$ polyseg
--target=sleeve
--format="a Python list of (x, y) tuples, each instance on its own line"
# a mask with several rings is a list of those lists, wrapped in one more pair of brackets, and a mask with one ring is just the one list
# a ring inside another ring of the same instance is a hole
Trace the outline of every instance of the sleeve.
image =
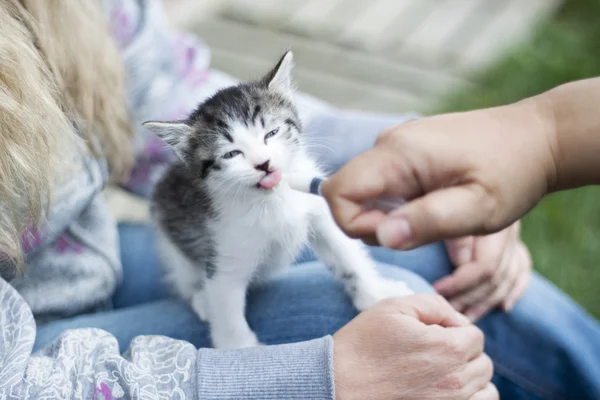
[(172, 151), (157, 138), (140, 125), (147, 120), (162, 120), (167, 121), (180, 119), (186, 116), (197, 106), (198, 102), (210, 95), (212, 91), (235, 82), (232, 78), (223, 80), (221, 76), (211, 76), (209, 69), (210, 59), (210, 52), (207, 46), (193, 35), (176, 32), (168, 25), (162, 2), (157, 0), (108, 0), (106, 9), (113, 35), (119, 47), (126, 74), (126, 85), (131, 119), (136, 135), (134, 143), (135, 165), (130, 177), (122, 188), (143, 197), (148, 197), (156, 180), (173, 157)]
[(319, 112), (313, 112), (311, 117), (308, 121), (305, 131), (307, 143), (319, 143), (319, 146), (310, 146), (311, 154), (328, 173), (333, 173), (350, 160), (365, 151), (371, 148), (375, 143), (379, 134), (387, 128), (420, 118), (418, 114), (412, 113), (395, 115), (349, 110), (323, 109)]
[(331, 335), (323, 338), (300, 343), (235, 350), (222, 351), (211, 349), (203, 349), (198, 352), (198, 393), (200, 399), (214, 399), (218, 398), (241, 399), (335, 399), (333, 373), (333, 340)]
[(35, 323), (30, 310), (16, 291), (4, 281), (0, 280), (0, 323), (4, 333), (0, 338), (0, 393), (8, 399), (43, 398), (108, 399), (114, 400), (128, 398), (182, 399), (186, 398), (209, 399), (225, 398), (250, 399), (334, 399), (333, 364), (333, 341), (330, 336), (310, 341), (291, 344), (234, 350), (196, 349), (189, 343), (160, 336), (141, 336), (134, 339), (125, 353), (120, 355), (117, 340), (106, 332), (98, 329), (80, 329), (67, 331), (37, 354), (30, 355), (35, 337)]

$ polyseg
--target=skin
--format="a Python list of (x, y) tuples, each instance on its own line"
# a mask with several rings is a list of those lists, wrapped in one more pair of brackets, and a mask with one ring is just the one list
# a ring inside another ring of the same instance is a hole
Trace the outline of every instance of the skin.
[[(569, 83), (519, 103), (494, 108), (429, 117), (389, 129), (382, 133), (372, 149), (356, 157), (325, 183), (322, 188), (337, 223), (349, 236), (361, 238), (367, 242), (402, 250), (411, 249), (434, 241), (445, 240), (452, 260), (456, 267), (454, 273), (435, 283), (436, 289), (450, 300), (456, 308), (475, 320), (497, 305), (509, 311), (526, 288), (532, 266), (529, 252), (519, 238), (519, 219), (545, 195), (554, 191), (600, 183), (600, 113), (596, 110), (600, 100), (600, 78)], [(362, 208), (364, 202), (382, 196), (398, 196), (410, 200), (403, 206), (387, 214)]]
[(497, 233), (478, 237), (471, 236), (446, 242), (450, 258), (456, 267), (455, 272), (441, 279), (434, 284), (434, 288), (442, 295), (447, 298), (455, 309), (463, 313), (472, 321), (476, 321), (488, 312), (498, 306), (507, 312), (511, 310), (515, 303), (527, 288), (532, 268), (532, 260), (528, 249), (519, 237), (520, 227), (520, 221)]
[(334, 373), (337, 400), (395, 399), (410, 400), (443, 399), (464, 400), (493, 400), (500, 399), (497, 390), (490, 382), (493, 372), (492, 362), (483, 352), (484, 341), (482, 332), (454, 310), (440, 295), (413, 295), (405, 297), (384, 300), (360, 314), (334, 335)]

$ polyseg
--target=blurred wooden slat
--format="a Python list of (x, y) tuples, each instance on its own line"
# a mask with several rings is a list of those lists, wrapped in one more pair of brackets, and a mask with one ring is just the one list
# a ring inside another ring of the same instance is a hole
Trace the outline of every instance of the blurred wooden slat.
[[(308, 71), (314, 72), (313, 87), (302, 87), (307, 91), (315, 90), (319, 93), (327, 87), (326, 83), (316, 85), (322, 76), (329, 75), (334, 79), (347, 80), (351, 93), (359, 93), (355, 85), (364, 85), (366, 96), (371, 97), (370, 91), (380, 91), (382, 97), (392, 98), (391, 91), (397, 91), (404, 105), (413, 104), (424, 108), (458, 86), (470, 84), (468, 77), (491, 62), (510, 47), (525, 39), (537, 19), (553, 11), (562, 0), (254, 0), (196, 0), (194, 7), (203, 7), (208, 10), (204, 15), (202, 23), (193, 23), (193, 29), (221, 56), (212, 64), (217, 68), (236, 74), (242, 73), (245, 67), (222, 64), (218, 60), (249, 59), (258, 66), (261, 56), (264, 65), (269, 65), (284, 48), (292, 47), (302, 64), (303, 74), (308, 77)], [(336, 99), (336, 105), (365, 104), (361, 101), (348, 99), (349, 93), (333, 82), (330, 90), (339, 90), (345, 95), (325, 94), (327, 99)], [(386, 101), (367, 101), (368, 108), (386, 107)], [(167, 4), (178, 1), (184, 3), (192, 0), (167, 0)]]
[(402, 15), (408, 18), (413, 14), (408, 11), (417, 4), (416, 0), (377, 0), (365, 7), (364, 12), (355, 20), (350, 23), (339, 37), (339, 41), (343, 43), (358, 43), (362, 47), (370, 51), (376, 51), (382, 47), (384, 43), (401, 35), (403, 30), (407, 29), (401, 21)]
[[(421, 106), (430, 99), (457, 87), (469, 84), (463, 78), (449, 74), (444, 70), (421, 68), (390, 61), (385, 58), (358, 51), (352, 51), (327, 43), (317, 43), (297, 36), (284, 34), (272, 35), (270, 31), (262, 28), (219, 20), (214, 21), (206, 21), (196, 27), (195, 31), (213, 48), (213, 52), (220, 50), (220, 54), (229, 53), (264, 59), (267, 65), (273, 63), (285, 48), (292, 48), (296, 56), (298, 68), (311, 70), (318, 74), (326, 73), (332, 76), (346, 79), (353, 84), (361, 84), (370, 90), (396, 90), (407, 94), (416, 99)], [(243, 78), (248, 77), (238, 75), (247, 66), (227, 64), (215, 58), (214, 65), (218, 68)], [(311, 87), (300, 85), (301, 90), (314, 94)], [(369, 109), (377, 109), (376, 101)], [(346, 106), (346, 102), (334, 104)]]
[(286, 32), (291, 32), (306, 36), (311, 36), (320, 37), (324, 35), (328, 38), (334, 30), (328, 24), (328, 17), (343, 0), (305, 0), (303, 6), (294, 11), (285, 25), (282, 29)]
[(512, 46), (526, 38), (533, 28), (535, 23), (555, 11), (560, 4), (561, 0), (505, 0), (508, 4), (490, 23), (474, 34), (475, 39), (469, 47), (464, 50), (460, 67), (471, 71), (483, 68), (491, 63)]
[(472, 15), (474, 11), (482, 2), (481, 0), (443, 0), (437, 2), (434, 9), (416, 29), (408, 34), (406, 38), (398, 38), (399, 42), (400, 52), (406, 54), (419, 54), (423, 59), (434, 60), (446, 59), (450, 55), (446, 46), (448, 39), (459, 30)]
[[(299, 88), (325, 101), (335, 104), (342, 104), (345, 108), (355, 109), (359, 108), (366, 109), (382, 111), (382, 104), (373, 104), (369, 107), (364, 108), (363, 99), (373, 93), (378, 93), (378, 100), (385, 105), (387, 112), (403, 113), (412, 111), (423, 107), (422, 100), (413, 94), (380, 86), (375, 87), (349, 79), (339, 75), (332, 74), (327, 71), (321, 71), (309, 68), (305, 68), (299, 63), (294, 72)], [(261, 58), (246, 54), (235, 53), (219, 50), (214, 52), (213, 56), (216, 64), (229, 66), (228, 72), (246, 79), (259, 77), (272, 67), (273, 63)]]

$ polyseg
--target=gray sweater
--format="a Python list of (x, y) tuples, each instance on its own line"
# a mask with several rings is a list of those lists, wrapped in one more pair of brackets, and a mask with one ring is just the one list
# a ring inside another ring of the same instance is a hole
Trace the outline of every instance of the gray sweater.
[[(164, 337), (148, 336), (135, 338), (123, 355), (114, 337), (98, 329), (81, 329), (68, 331), (40, 352), (31, 354), (36, 332), (36, 323), (77, 314), (111, 308), (110, 299), (121, 278), (117, 228), (99, 194), (108, 181), (105, 161), (82, 155), (75, 162), (80, 172), (58, 190), (45, 223), (38, 229), (25, 232), (22, 239), (26, 255), (26, 273), (14, 280), (14, 264), (0, 265), (0, 399), (42, 398), (53, 399), (185, 398), (270, 399), (334, 399), (332, 337), (327, 337), (302, 343), (237, 350), (196, 349), (188, 343)], [(126, 70), (132, 122), (137, 126), (145, 119), (175, 119), (191, 110), (197, 103), (216, 89), (233, 83), (232, 79), (208, 68), (209, 50), (192, 36), (172, 34), (167, 27), (160, 0), (105, 0), (106, 11), (110, 17), (114, 35), (121, 48)], [(141, 195), (148, 195), (154, 181), (169, 160), (170, 154), (146, 132), (138, 130), (136, 144), (137, 163), (131, 178), (124, 188)], [(328, 107), (302, 95), (299, 104), (307, 115), (311, 109)]]

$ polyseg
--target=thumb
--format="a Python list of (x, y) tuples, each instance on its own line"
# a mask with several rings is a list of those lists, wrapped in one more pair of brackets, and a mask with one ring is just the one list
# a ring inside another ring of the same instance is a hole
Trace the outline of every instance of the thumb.
[(493, 214), (494, 202), (479, 185), (471, 184), (463, 186), (456, 186), (431, 192), (404, 205), (384, 218), (377, 226), (377, 238), (382, 245), (387, 247), (405, 250), (411, 249), (431, 242), (475, 234), (486, 233), (484, 227)]
[(472, 236), (466, 236), (458, 239), (446, 240), (445, 244), (451, 261), (455, 267), (458, 267), (472, 261), (473, 257), (474, 237)]
[(424, 324), (429, 325), (439, 325), (445, 327), (459, 327), (469, 325), (471, 322), (464, 316), (456, 311), (442, 296), (433, 294), (419, 294), (390, 299), (386, 303), (391, 311), (413, 317), (417, 319)]

